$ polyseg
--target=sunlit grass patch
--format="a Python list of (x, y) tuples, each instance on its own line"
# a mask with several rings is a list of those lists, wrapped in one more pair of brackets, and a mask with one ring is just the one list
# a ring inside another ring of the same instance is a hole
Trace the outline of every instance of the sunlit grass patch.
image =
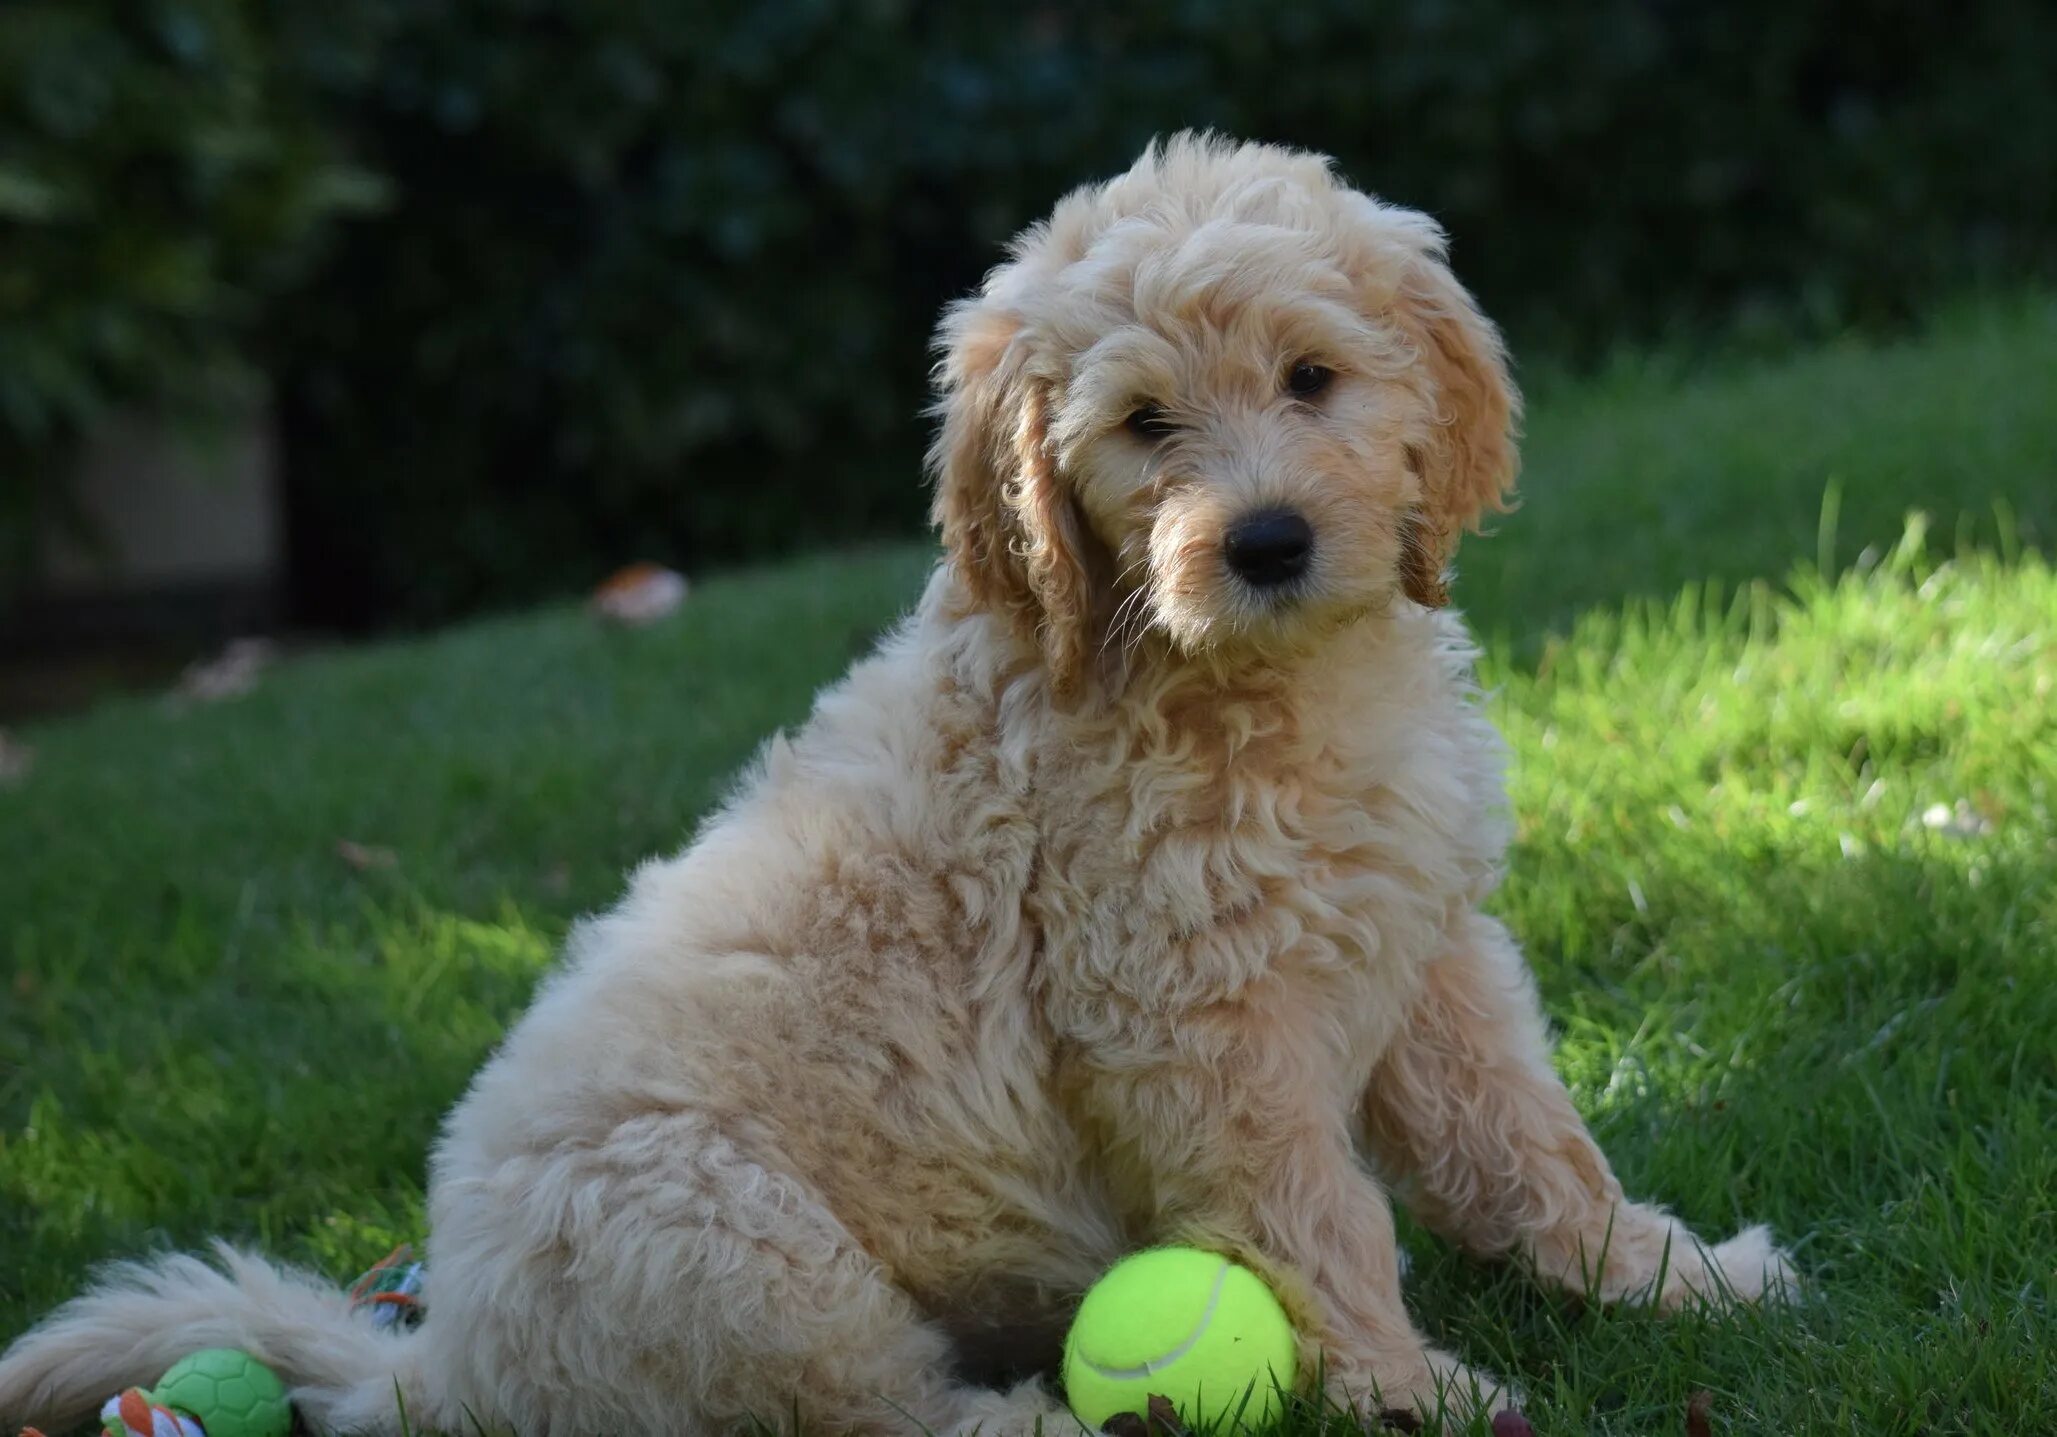
[(1536, 1387), (1555, 1386), (1560, 1415), (1628, 1433), (1680, 1407), (1692, 1385), (1716, 1386), (1740, 1430), (1843, 1431), (1861, 1415), (1880, 1430), (2024, 1431), (2057, 1378), (2049, 1339), (2057, 1262), (2057, 1042), (2057, 716), (2057, 575), (2033, 556), (2011, 564), (1979, 552), (1932, 560), (1918, 524), (1878, 563), (1830, 582), (1803, 572), (1785, 592), (1754, 586), (1724, 601), (1706, 592), (1587, 617), (1533, 669), (1492, 660), (1496, 710), (1513, 746), (1518, 847), (1500, 907), (1526, 938), (1563, 1033), (1559, 1063), (1631, 1188), (1656, 1194), (1712, 1234), (1764, 1219), (1797, 1247), (1813, 1289), (1797, 1312), (1717, 1326), (1682, 1349), (1675, 1327), (1619, 1317), (1560, 1334), (1561, 1305), (1516, 1294), (1430, 1247), (1418, 1296), (1452, 1330), (1481, 1331), (1508, 1300), (1536, 1335), (1508, 1355)]

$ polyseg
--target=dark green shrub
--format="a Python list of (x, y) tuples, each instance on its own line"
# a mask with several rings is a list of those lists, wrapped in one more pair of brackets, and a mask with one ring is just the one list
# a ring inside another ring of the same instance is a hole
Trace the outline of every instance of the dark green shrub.
[(2045, 4), (1686, 4), (1655, 0), (1234, 4), (1195, 0), (995, 7), (887, 0), (471, 5), (380, 4), (375, 63), (324, 78), (335, 112), (403, 197), (389, 217), (357, 230), (291, 319), (288, 374), (303, 576), (354, 605), (426, 615), (587, 581), (608, 562), (638, 552), (703, 563), (916, 524), (926, 334), (939, 303), (975, 280), (1009, 234), (1071, 185), (1126, 164), (1151, 134), (1194, 124), (1330, 150), (1360, 184), (1438, 214), (1453, 232), (1459, 269), (1528, 347), (1577, 356), (1668, 331), (1895, 321), (1941, 291), (2047, 264), (2057, 235), (2057, 89), (2047, 80), (2057, 29)]
[(267, 302), (303, 276), (327, 219), (371, 204), (379, 191), (368, 175), (338, 162), (334, 144), (280, 85), (274, 53), (251, 5), (232, 0), (13, 0), (0, 8), (0, 522), (18, 561), (35, 526), (58, 517), (66, 452), (81, 433), (116, 405), (143, 404), (200, 419), (247, 392), (256, 377), (252, 354)]
[[(1150, 135), (1192, 124), (1329, 150), (1362, 186), (1437, 214), (1454, 234), (1458, 268), (1526, 351), (1576, 359), (1670, 332), (1779, 335), (1904, 318), (1942, 292), (2049, 269), (2057, 248), (2057, 9), (2035, 0), (1959, 5), (1611, 0), (1257, 4), (1194, 0), (1004, 7), (893, 0), (276, 0), (258, 7), (207, 5), (265, 43), (252, 103), (275, 124), (281, 94), (319, 114), (338, 145), (389, 180), (395, 202), (375, 219), (338, 228), (326, 260), (265, 314), (264, 349), (283, 399), (297, 576), (307, 612), (332, 621), (433, 616), (581, 584), (632, 554), (697, 565), (915, 525), (927, 332), (939, 303), (976, 280), (1009, 234), (1071, 185), (1125, 165)], [(246, 321), (270, 280), (250, 277), (198, 310)], [(216, 213), (204, 205), (138, 220), (181, 236)], [(31, 7), (113, 16), (111, 0)]]

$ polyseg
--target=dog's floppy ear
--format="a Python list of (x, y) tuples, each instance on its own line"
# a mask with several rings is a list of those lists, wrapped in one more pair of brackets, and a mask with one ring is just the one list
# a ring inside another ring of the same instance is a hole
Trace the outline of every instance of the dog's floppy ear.
[(980, 301), (965, 301), (947, 311), (938, 336), (936, 412), (942, 421), (928, 456), (936, 490), (932, 510), (950, 560), (975, 599), (1007, 617), (1038, 642), (1059, 697), (1076, 696), (1089, 670), (1095, 600), (1081, 518), (1060, 475), (1047, 437), (1048, 383), (1026, 372), (1018, 321)]
[(1432, 416), (1427, 434), (1409, 451), (1418, 471), (1424, 497), (1403, 538), (1402, 579), (1407, 595), (1434, 608), (1448, 601), (1443, 574), (1464, 529), (1475, 528), (1486, 513), (1506, 510), (1518, 467), (1516, 436), (1521, 401), (1509, 375), (1502, 338), (1444, 264), (1442, 236), (1431, 228), (1405, 269), (1392, 301), (1391, 316), (1410, 339), (1422, 369)]

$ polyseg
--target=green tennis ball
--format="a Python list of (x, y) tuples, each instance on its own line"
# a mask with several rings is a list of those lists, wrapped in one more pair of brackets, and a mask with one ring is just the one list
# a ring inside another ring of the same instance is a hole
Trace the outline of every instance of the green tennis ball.
[(282, 1382), (271, 1369), (247, 1353), (235, 1349), (219, 1348), (199, 1350), (178, 1361), (161, 1379), (150, 1396), (157, 1403), (197, 1419), (209, 1437), (285, 1437), (291, 1426), (290, 1400)]
[(1297, 1348), (1293, 1327), (1271, 1291), (1251, 1272), (1217, 1255), (1189, 1248), (1167, 1247), (1140, 1252), (1116, 1264), (1086, 1294), (1065, 1344), (1063, 1374), (1068, 1404), (1087, 1429), (1097, 1432), (1111, 1416), (1125, 1412), (1145, 1416), (1151, 1395), (1168, 1397), (1188, 1425), (1223, 1426), (1230, 1418), (1251, 1429), (1265, 1426), (1280, 1414), (1280, 1394), (1294, 1385)]

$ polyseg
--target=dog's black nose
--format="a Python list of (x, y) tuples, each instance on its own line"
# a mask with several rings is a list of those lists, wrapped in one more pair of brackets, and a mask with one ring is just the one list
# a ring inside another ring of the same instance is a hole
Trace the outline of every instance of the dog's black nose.
[(1288, 511), (1269, 511), (1245, 518), (1230, 529), (1225, 538), (1225, 555), (1230, 569), (1247, 583), (1261, 588), (1285, 584), (1305, 572), (1313, 549), (1313, 530), (1301, 515)]

